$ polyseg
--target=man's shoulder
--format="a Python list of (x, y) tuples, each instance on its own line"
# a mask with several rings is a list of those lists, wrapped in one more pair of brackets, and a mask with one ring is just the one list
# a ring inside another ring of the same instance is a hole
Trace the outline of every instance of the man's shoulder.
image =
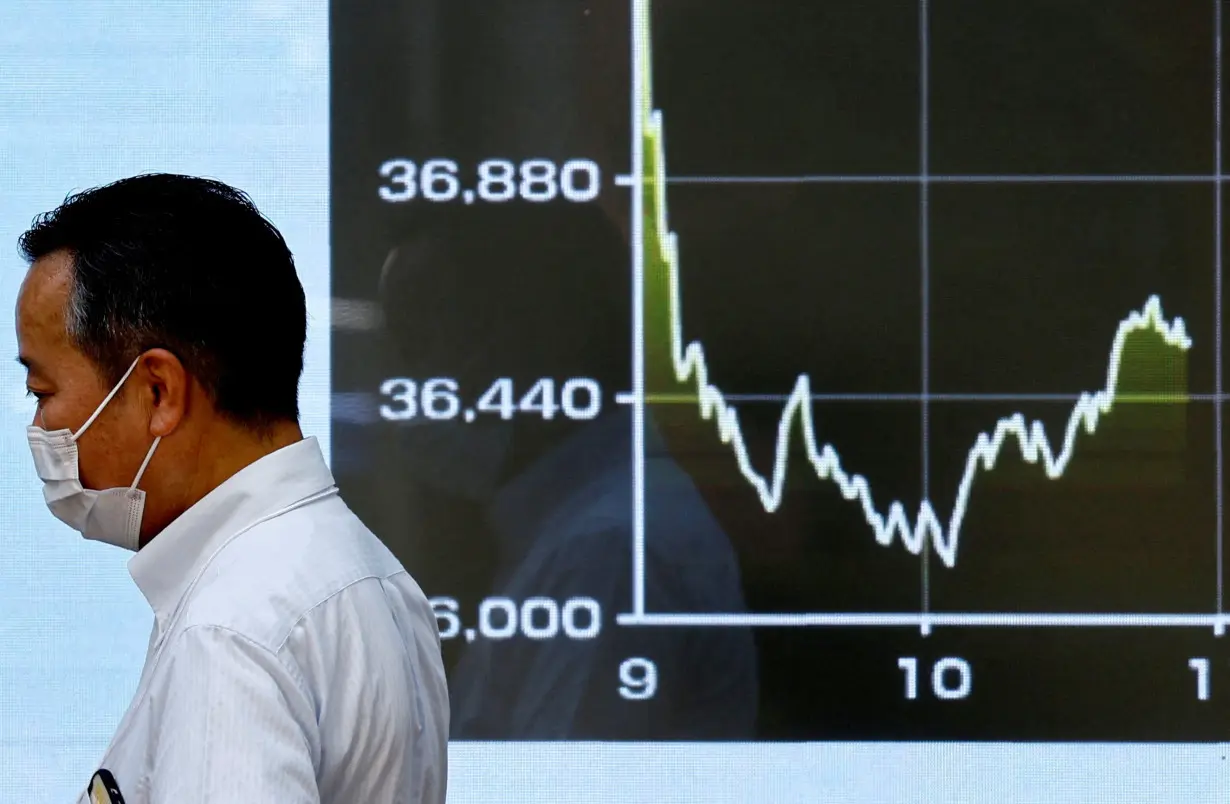
[(278, 651), (295, 628), (314, 630), (314, 623), (335, 609), (362, 606), (396, 605), (389, 597), (404, 597), (411, 606), (429, 607), (420, 589), (397, 560), (336, 495), (257, 524), (228, 543), (208, 563), (183, 600), (183, 612), (177, 630), (201, 625), (221, 627), (235, 632), (270, 650)]
[[(444, 745), (448, 728), (448, 697), (435, 614), (417, 582), (337, 498), (324, 510), (303, 509), (258, 526), (234, 540), (216, 556), (187, 600), (171, 641), (191, 630), (217, 639), (241, 653), (251, 646), (269, 665), (271, 674), (291, 680), (319, 714), (321, 739), (330, 751), (351, 743), (355, 730), (376, 729), (381, 736), (372, 746), (428, 740)], [(381, 701), (379, 717), (372, 717), (371, 700)], [(357, 712), (371, 723), (356, 725)]]

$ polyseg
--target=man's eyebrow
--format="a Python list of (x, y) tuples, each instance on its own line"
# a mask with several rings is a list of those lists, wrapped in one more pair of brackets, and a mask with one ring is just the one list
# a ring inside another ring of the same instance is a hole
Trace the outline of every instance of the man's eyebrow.
[(20, 354), (15, 360), (30, 372), (41, 373), (37, 363), (29, 357)]

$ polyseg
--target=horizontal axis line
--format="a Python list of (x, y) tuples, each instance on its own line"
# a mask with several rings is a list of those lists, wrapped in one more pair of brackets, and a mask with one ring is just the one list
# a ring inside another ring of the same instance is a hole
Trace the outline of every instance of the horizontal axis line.
[[(1082, 395), (1074, 393), (1009, 393), (1003, 394), (985, 393), (818, 393), (812, 393), (811, 400), (818, 402), (921, 402), (925, 400), (929, 402), (1057, 402), (1070, 403), (1079, 401)], [(1156, 403), (1211, 402), (1230, 398), (1230, 394), (1192, 394), (1171, 395), (1151, 394), (1124, 394), (1116, 396), (1116, 403)], [(791, 397), (787, 394), (746, 394), (728, 393), (723, 397), (730, 402), (759, 403), (786, 403)], [(645, 401), (650, 404), (696, 404), (697, 396), (687, 394), (647, 394)], [(631, 392), (616, 392), (615, 399), (618, 404), (633, 404), (636, 396)]]
[(669, 613), (619, 614), (616, 621), (623, 626), (728, 627), (904, 627), (928, 629), (935, 627), (1069, 628), (1105, 627), (1122, 628), (1211, 628), (1219, 636), (1223, 634), (1230, 616), (1214, 614), (1171, 614), (1149, 613), (1115, 614), (1061, 613), (906, 613), (825, 613), (717, 614)]
[[(691, 185), (716, 184), (985, 184), (1130, 184), (1134, 183), (1193, 184), (1213, 184), (1226, 182), (1230, 177), (1226, 176), (1188, 174), (974, 174), (935, 175), (889, 174), (878, 175), (867, 174), (803, 174), (791, 175), (736, 176), (732, 175), (678, 175), (665, 177), (666, 184)], [(632, 177), (627, 173), (615, 176), (615, 185), (623, 187), (633, 187)]]

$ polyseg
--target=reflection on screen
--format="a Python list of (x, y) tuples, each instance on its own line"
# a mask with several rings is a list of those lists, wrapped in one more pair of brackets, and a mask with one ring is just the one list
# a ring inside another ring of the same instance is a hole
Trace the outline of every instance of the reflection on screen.
[[(1222, 2), (891, 0), (406, 0), (363, 6), (307, 2), (234, 2), (125, 27), (112, 55), (64, 40), (53, 58), (35, 46), (56, 31), (86, 31), (86, 13), (61, 2), (0, 56), (0, 75), (20, 75), (22, 91), (0, 96), (22, 178), (1, 208), (14, 231), (69, 190), (150, 168), (212, 174), (249, 189), (287, 234), (317, 306), (306, 396), (345, 499), (398, 556), (433, 599), (454, 707), (449, 801), (966, 802), (1222, 801), (1230, 781), (1225, 755), (1230, 696), (1224, 525)], [(148, 623), (121, 566), (46, 528), (33, 484), (13, 520), (75, 580), (74, 598), (26, 552), (0, 570), (13, 610), (47, 599), (74, 636), (54, 645), (29, 615), (13, 631), (43, 659), (0, 658), (6, 686), (38, 693), (0, 701), (0, 748), (32, 783), (86, 778), (135, 684)], [(84, 699), (99, 676), (77, 642), (112, 626), (97, 613), (120, 609), (133, 659), (108, 662), (100, 715), (87, 722), (64, 701)], [(40, 745), (74, 747), (38, 763), (16, 753), (21, 723), (34, 723)], [(72, 75), (107, 75), (70, 98), (54, 95), (46, 59)], [(220, 71), (222, 41), (245, 46), (250, 70)], [(137, 35), (148, 28), (193, 57), (182, 64)], [(160, 98), (180, 98), (172, 128), (154, 126)], [(43, 123), (47, 107), (90, 113)], [(28, 478), (12, 458), (13, 488)]]

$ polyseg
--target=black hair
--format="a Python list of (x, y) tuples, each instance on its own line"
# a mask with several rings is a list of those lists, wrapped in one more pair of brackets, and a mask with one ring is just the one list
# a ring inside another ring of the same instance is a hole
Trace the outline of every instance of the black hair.
[(68, 337), (114, 385), (140, 353), (157, 346), (171, 351), (203, 386), (219, 413), (240, 424), (262, 430), (279, 421), (298, 421), (298, 385), (302, 371), (307, 319), (304, 293), (286, 240), (244, 192), (216, 180), (173, 174), (144, 174), (71, 195), (56, 209), (38, 216), (19, 241), (20, 251), (29, 264), (61, 250), (70, 256), (73, 272), (65, 316)]

